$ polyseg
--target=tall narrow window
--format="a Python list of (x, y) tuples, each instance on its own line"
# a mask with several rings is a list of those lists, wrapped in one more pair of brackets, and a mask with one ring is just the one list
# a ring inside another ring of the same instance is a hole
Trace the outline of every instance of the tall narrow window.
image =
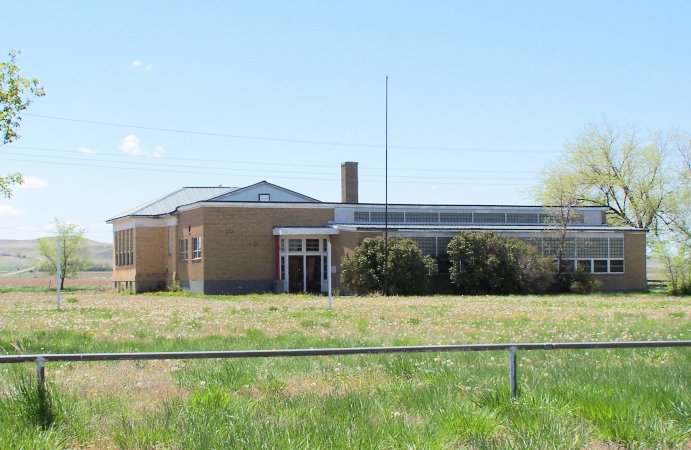
[(188, 240), (186, 239), (180, 239), (179, 244), (179, 259), (182, 260), (187, 260), (188, 258)]
[(201, 259), (202, 257), (202, 237), (193, 237), (192, 240), (192, 259)]

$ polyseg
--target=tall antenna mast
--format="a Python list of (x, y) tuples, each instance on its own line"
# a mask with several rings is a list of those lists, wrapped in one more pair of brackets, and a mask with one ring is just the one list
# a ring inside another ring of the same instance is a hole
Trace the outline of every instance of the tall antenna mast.
[(385, 240), (384, 247), (384, 295), (388, 297), (388, 218), (388, 75), (386, 76), (385, 93), (385, 223), (384, 236)]

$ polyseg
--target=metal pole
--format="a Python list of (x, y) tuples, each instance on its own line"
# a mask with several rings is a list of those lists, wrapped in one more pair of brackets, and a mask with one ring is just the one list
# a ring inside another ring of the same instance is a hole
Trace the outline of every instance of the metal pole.
[(512, 345), (509, 349), (509, 371), (510, 393), (511, 400), (515, 400), (517, 396), (517, 370), (516, 359), (517, 347)]
[(328, 293), (328, 309), (332, 311), (332, 273), (331, 268), (332, 250), (332, 246), (329, 238), (327, 241), (327, 271)]
[(57, 305), (57, 310), (60, 311), (61, 307), (60, 297), (61, 289), (61, 265), (62, 267), (61, 260), (61, 254), (60, 235), (57, 238), (57, 258), (56, 283)]
[(384, 295), (388, 297), (388, 75), (386, 76), (385, 93), (385, 223), (384, 264)]
[(36, 370), (38, 385), (38, 390), (39, 398), (43, 401), (45, 398), (45, 358), (39, 356), (36, 360), (37, 365)]

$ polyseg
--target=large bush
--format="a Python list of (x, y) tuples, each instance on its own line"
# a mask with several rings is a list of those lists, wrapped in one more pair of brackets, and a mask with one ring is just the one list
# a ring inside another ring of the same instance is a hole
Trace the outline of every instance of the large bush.
[[(403, 238), (389, 238), (388, 243), (388, 290), (391, 295), (413, 295), (425, 293), (431, 275), (436, 272), (436, 263), (432, 257), (424, 255), (416, 244), (412, 240)], [(384, 289), (385, 249), (384, 237), (377, 237), (363, 240), (353, 253), (344, 257), (341, 266), (341, 282), (352, 293), (362, 295), (373, 293), (383, 293)]]
[(556, 270), (552, 260), (539, 255), (535, 248), (515, 239), (510, 239), (493, 232), (463, 232), (451, 240), (447, 248), (450, 260), (450, 276), (451, 282), (461, 294), (498, 294), (546, 292), (554, 288)]

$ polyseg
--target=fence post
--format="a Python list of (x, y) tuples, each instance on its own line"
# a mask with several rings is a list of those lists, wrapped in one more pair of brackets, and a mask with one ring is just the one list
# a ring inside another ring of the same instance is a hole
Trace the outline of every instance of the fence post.
[(516, 360), (517, 346), (509, 346), (509, 371), (510, 393), (511, 400), (515, 400), (517, 396), (517, 367)]
[(43, 402), (45, 399), (45, 364), (46, 360), (42, 356), (38, 356), (36, 360), (37, 365), (36, 370), (38, 385), (38, 391), (39, 397)]

